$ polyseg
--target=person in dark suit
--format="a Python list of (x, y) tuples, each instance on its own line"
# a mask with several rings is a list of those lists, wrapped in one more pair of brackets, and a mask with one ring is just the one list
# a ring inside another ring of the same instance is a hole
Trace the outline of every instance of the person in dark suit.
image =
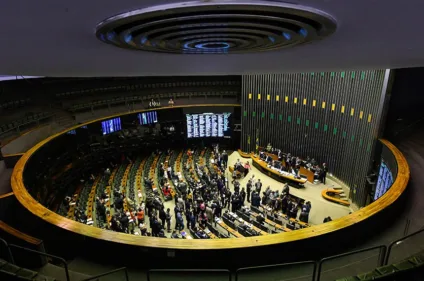
[(241, 205), (245, 205), (244, 204), (246, 197), (246, 193), (244, 188), (243, 187), (240, 193), (241, 199)]
[(323, 163), (323, 165), (321, 175), (321, 180), (324, 185), (326, 182), (326, 176), (328, 171), (328, 167), (326, 163)]
[(262, 183), (259, 178), (258, 181), (255, 183), (256, 191), (257, 192), (260, 194), (261, 194)]
[(222, 159), (224, 167), (227, 168), (228, 160), (228, 155), (225, 150), (224, 150), (222, 154)]
[(249, 202), (250, 204), (251, 200), (250, 202), (252, 187), (252, 183), (250, 179), (249, 178), (247, 185), (246, 184), (247, 198), (247, 202)]

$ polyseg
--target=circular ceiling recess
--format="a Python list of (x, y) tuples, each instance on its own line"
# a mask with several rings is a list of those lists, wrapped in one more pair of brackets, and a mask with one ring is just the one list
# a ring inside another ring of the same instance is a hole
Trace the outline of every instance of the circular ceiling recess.
[(265, 1), (242, 1), (234, 3), (227, 1), (206, 1), (204, 2), (187, 2), (156, 6), (125, 13), (111, 17), (98, 24), (96, 32), (97, 38), (104, 42), (122, 48), (147, 51), (170, 53), (195, 54), (214, 54), (243, 53), (269, 51), (293, 46), (321, 39), (330, 35), (336, 30), (336, 22), (332, 17), (321, 11), (304, 6), (285, 3)]

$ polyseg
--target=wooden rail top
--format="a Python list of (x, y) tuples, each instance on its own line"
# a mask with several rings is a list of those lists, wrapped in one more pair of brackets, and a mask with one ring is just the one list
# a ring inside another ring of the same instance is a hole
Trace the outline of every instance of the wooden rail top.
[[(294, 231), (262, 236), (250, 237), (244, 237), (235, 239), (204, 239), (198, 240), (176, 239), (167, 239), (152, 237), (143, 237), (122, 233), (105, 230), (80, 223), (61, 216), (51, 211), (36, 201), (28, 192), (24, 184), (23, 177), (23, 173), (27, 162), (34, 153), (44, 145), (69, 130), (92, 123), (111, 118), (116, 117), (121, 115), (114, 115), (73, 127), (58, 134), (52, 136), (44, 140), (26, 152), (20, 159), (16, 165), (13, 172), (11, 182), (14, 193), (16, 197), (22, 205), (35, 215), (43, 219), (64, 229), (83, 235), (98, 239), (131, 245), (158, 248), (163, 248), (189, 250), (203, 250), (208, 249), (213, 250), (252, 247), (271, 245), (306, 239), (336, 231), (353, 225), (365, 220), (389, 206), (398, 199), (405, 189), (409, 180), (410, 174), (409, 167), (405, 158), (401, 152), (392, 144), (386, 140), (380, 140), (394, 155), (398, 166), (398, 174), (391, 188), (379, 199), (367, 206), (351, 214), (324, 224), (315, 225), (310, 227)], [(214, 105), (189, 105), (199, 107), (214, 106)], [(217, 104), (215, 106), (240, 106), (232, 104), (227, 105)], [(163, 110), (171, 107), (155, 108), (154, 110)], [(137, 111), (140, 112), (152, 110), (150, 109)], [(125, 114), (133, 114), (138, 112), (131, 112)], [(175, 106), (171, 108), (177, 108), (180, 106)]]

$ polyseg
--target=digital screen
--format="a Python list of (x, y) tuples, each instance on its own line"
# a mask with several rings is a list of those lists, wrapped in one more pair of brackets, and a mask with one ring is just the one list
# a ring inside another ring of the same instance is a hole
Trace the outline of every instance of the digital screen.
[(149, 111), (151, 112), (147, 112), (139, 113), (138, 115), (139, 123), (140, 125), (144, 125), (153, 124), (158, 122), (157, 113), (156, 111)]
[(186, 114), (187, 130), (187, 138), (217, 137), (231, 138), (230, 119), (231, 113), (218, 113), (220, 114), (212, 113), (204, 113), (200, 114)]
[(374, 196), (374, 201), (378, 199), (386, 193), (393, 183), (393, 177), (392, 173), (386, 163), (382, 159), (380, 166), (379, 172), (378, 179)]
[(71, 130), (67, 132), (65, 133), (71, 135), (76, 135), (76, 130)]
[(79, 127), (83, 129), (88, 129), (87, 125), (85, 125), (83, 126)]
[(118, 116), (118, 118), (116, 118), (101, 122), (103, 135), (113, 133), (122, 129), (121, 124), (121, 120)]

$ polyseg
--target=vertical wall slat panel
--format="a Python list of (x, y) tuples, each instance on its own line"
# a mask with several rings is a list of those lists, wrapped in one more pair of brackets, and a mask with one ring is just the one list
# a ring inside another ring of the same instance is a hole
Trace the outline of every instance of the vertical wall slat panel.
[[(318, 163), (328, 162), (330, 172), (351, 187), (352, 200), (361, 207), (365, 204), (367, 193), (365, 189), (365, 178), (369, 169), (369, 161), (372, 155), (377, 137), (379, 122), (379, 106), (383, 98), (382, 93), (385, 74), (385, 70), (284, 74), (246, 75), (242, 77), (242, 134), (241, 149), (245, 151), (255, 151), (257, 130), (259, 130), (259, 146), (265, 146), (269, 143), (282, 150), (304, 158), (308, 156), (316, 159)], [(367, 122), (369, 114), (372, 115), (371, 122)], [(355, 113), (350, 116), (352, 107)], [(275, 101), (278, 94), (280, 101)], [(321, 108), (324, 101), (326, 108)], [(249, 92), (253, 96), (249, 100)], [(306, 106), (302, 103), (306, 98)], [(342, 114), (342, 106), (346, 107)], [(313, 100), (317, 101), (314, 108)], [(262, 95), (258, 101), (258, 94)], [(266, 98), (270, 94), (270, 101)], [(250, 135), (250, 143), (247, 141)], [(297, 97), (297, 103), (294, 102)]]

